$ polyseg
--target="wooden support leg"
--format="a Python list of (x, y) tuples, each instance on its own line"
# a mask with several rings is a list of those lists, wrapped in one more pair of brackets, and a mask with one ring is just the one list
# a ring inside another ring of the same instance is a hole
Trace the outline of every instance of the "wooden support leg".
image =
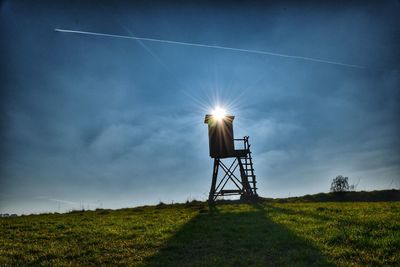
[(213, 204), (214, 203), (214, 199), (216, 187), (217, 177), (218, 176), (219, 160), (218, 158), (215, 158), (214, 161), (213, 173), (211, 187), (209, 195), (209, 199), (208, 200), (209, 204)]

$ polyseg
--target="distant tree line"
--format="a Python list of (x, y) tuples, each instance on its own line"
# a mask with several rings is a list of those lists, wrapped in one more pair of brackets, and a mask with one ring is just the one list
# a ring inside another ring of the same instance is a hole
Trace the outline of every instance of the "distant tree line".
[(0, 217), (16, 217), (19, 215), (15, 214), (10, 214), (6, 213), (2, 214), (0, 212)]

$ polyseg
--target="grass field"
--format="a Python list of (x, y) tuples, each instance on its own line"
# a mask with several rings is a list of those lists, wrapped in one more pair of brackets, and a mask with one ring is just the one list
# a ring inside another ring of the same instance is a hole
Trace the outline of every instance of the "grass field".
[(273, 203), (265, 201), (258, 204), (228, 203), (218, 205), (211, 209), (204, 203), (196, 202), (185, 204), (163, 205), (116, 210), (103, 210), (79, 212), (64, 214), (31, 215), (12, 218), (0, 218), (0, 266), (42, 265), (46, 266), (63, 265), (118, 265), (159, 266), (328, 266), (400, 266), (400, 202), (350, 202), (284, 203)]

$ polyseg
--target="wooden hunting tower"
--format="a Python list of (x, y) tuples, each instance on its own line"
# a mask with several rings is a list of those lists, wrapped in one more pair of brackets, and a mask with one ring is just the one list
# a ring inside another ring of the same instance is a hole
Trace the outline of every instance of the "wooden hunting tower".
[[(206, 115), (203, 123), (208, 124), (209, 146), (210, 157), (214, 159), (214, 164), (211, 187), (209, 195), (209, 203), (213, 203), (218, 197), (223, 196), (240, 195), (241, 199), (245, 199), (252, 200), (257, 198), (258, 196), (256, 192), (256, 177), (254, 173), (254, 170), (248, 138), (250, 137), (246, 136), (241, 139), (234, 139), (233, 128), (233, 124), (234, 116), (227, 115), (221, 118), (219, 118), (213, 115)], [(234, 160), (229, 165), (225, 165), (222, 161), (222, 159), (233, 158)], [(224, 174), (218, 183), (218, 171), (220, 166)], [(242, 148), (240, 149), (235, 149), (235, 142), (241, 142)], [(229, 181), (234, 187), (234, 189), (225, 189)], [(239, 175), (234, 174), (237, 169), (239, 171)]]

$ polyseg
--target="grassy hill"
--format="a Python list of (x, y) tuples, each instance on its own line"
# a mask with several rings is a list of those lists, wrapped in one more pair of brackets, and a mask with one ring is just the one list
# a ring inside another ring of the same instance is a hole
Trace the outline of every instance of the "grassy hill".
[(182, 204), (147, 206), (128, 209), (111, 210), (82, 211), (65, 214), (49, 214), (22, 216), (14, 218), (0, 218), (0, 266), (15, 265), (86, 265), (182, 266), (330, 266), (376, 266), (380, 265), (395, 266), (400, 262), (400, 201), (374, 202), (311, 202), (308, 196), (288, 203), (278, 203), (279, 201), (263, 200), (256, 204), (244, 203), (221, 203), (211, 208), (201, 201)]

